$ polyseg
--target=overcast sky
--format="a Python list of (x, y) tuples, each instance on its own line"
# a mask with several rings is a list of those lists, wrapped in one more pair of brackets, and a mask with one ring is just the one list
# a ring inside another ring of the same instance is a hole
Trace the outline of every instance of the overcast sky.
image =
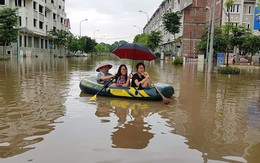
[[(70, 30), (73, 34), (78, 36), (80, 31), (80, 22), (85, 19), (89, 20), (81, 22), (81, 36), (86, 35), (94, 39), (94, 34), (97, 42), (113, 43), (120, 40), (132, 41), (135, 35), (139, 34), (141, 32), (147, 21), (147, 15), (151, 17), (163, 0), (66, 0), (66, 10), (67, 16), (70, 20), (71, 28)], [(140, 9), (148, 14), (143, 13), (139, 12)], [(142, 30), (140, 31), (139, 28)]]

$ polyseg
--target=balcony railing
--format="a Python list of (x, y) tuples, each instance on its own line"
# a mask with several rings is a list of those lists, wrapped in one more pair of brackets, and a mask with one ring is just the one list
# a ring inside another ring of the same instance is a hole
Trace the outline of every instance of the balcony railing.
[(44, 22), (44, 15), (41, 13), (39, 13), (39, 20), (43, 22)]
[(33, 15), (36, 20), (38, 17), (38, 13), (35, 9), (33, 12)]

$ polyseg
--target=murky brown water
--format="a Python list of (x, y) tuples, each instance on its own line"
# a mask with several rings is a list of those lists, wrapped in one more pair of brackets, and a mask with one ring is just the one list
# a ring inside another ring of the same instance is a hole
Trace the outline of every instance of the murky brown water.
[(231, 76), (216, 74), (209, 74), (203, 73), (203, 67), (193, 63), (180, 67), (175, 67), (166, 61), (146, 62), (147, 69), (154, 82), (160, 82), (172, 84), (175, 89), (175, 100), (169, 105), (164, 105), (161, 101), (157, 102), (129, 100), (117, 98), (98, 97), (96, 102), (87, 100), (92, 96), (80, 92), (79, 82), (83, 77), (97, 74), (93, 71), (101, 61), (106, 60), (115, 65), (110, 72), (114, 73), (122, 61), (131, 67), (131, 62), (127, 60), (121, 61), (110, 57), (90, 58), (74, 58), (68, 59), (53, 58), (49, 57), (43, 58), (31, 58), (14, 59), (10, 61), (0, 61), (0, 163), (14, 163), (33, 162), (37, 163), (58, 162), (66, 163), (77, 162), (100, 162), (104, 163), (139, 162), (155, 163), (162, 162), (193, 162), (245, 162), (256, 163), (260, 162), (260, 69), (250, 68), (243, 68), (240, 75)]

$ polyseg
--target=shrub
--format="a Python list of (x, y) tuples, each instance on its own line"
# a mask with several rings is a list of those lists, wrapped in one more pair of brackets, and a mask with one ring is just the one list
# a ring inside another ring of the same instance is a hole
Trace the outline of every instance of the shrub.
[(158, 57), (156, 58), (160, 58), (161, 54), (158, 52), (157, 52), (154, 54)]
[(176, 56), (173, 62), (174, 65), (183, 65), (183, 58), (180, 56)]
[(218, 69), (218, 73), (223, 74), (239, 74), (240, 73), (240, 69), (236, 67), (232, 67), (228, 66), (230, 67), (219, 67)]

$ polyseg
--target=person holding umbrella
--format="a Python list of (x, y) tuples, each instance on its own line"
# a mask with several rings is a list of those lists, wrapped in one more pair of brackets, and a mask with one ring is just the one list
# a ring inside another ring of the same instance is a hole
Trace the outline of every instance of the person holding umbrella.
[(104, 63), (100, 65), (96, 70), (98, 72), (99, 72), (97, 76), (97, 79), (98, 83), (106, 85), (104, 84), (106, 84), (116, 76), (114, 74), (113, 76), (110, 72), (109, 74), (109, 69), (113, 68), (112, 67), (112, 65)]
[(138, 63), (137, 63), (136, 67), (137, 73), (134, 74), (132, 78), (132, 82), (131, 86), (134, 87), (139, 87), (140, 89), (149, 87), (150, 85), (149, 75), (147, 73), (144, 75), (143, 75), (145, 71), (145, 67), (144, 63), (140, 62)]

